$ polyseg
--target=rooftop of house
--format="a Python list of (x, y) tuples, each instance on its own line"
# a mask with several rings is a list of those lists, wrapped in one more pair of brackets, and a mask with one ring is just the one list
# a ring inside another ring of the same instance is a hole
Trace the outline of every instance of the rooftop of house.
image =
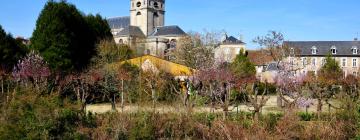
[(245, 43), (238, 39), (232, 36), (228, 37), (227, 35), (225, 38), (226, 39), (222, 41), (222, 44), (228, 45), (229, 44), (245, 44)]
[[(337, 56), (360, 56), (360, 51), (356, 51), (356, 53), (352, 50), (356, 49), (356, 50), (360, 49), (360, 41), (355, 40), (353, 41), (285, 41), (283, 44), (291, 49), (294, 49), (295, 55), (306, 56), (324, 56), (328, 55)], [(336, 51), (335, 55), (331, 50), (333, 49), (337, 50)]]
[(266, 65), (271, 62), (275, 60), (272, 59), (274, 58), (269, 55), (268, 55), (264, 52), (260, 50), (249, 50), (247, 51), (248, 55), (247, 56), (252, 63), (258, 66), (261, 65)]

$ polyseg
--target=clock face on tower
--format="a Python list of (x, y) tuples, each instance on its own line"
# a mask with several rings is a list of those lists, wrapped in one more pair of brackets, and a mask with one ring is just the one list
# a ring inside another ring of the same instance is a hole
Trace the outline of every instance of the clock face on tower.
[(141, 6), (141, 2), (137, 2), (136, 6), (137, 4), (137, 7), (139, 7)]

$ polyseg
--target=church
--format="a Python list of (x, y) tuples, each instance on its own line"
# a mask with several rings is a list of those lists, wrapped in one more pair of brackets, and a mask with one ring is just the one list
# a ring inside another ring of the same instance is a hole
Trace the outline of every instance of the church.
[(147, 54), (164, 58), (168, 55), (167, 52), (172, 49), (176, 47), (176, 42), (182, 37), (187, 35), (179, 26), (175, 25), (169, 26), (165, 26), (165, 0), (130, 0), (130, 16), (118, 17), (108, 19), (108, 23), (111, 29), (114, 39), (117, 44), (126, 44), (135, 49), (137, 54)]

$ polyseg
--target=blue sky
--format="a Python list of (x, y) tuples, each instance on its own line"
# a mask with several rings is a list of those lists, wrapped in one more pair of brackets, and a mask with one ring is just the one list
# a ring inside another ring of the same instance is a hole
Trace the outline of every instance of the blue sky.
[[(238, 36), (242, 34), (249, 49), (254, 49), (258, 46), (250, 41), (257, 36), (264, 35), (270, 30), (274, 30), (282, 32), (285, 36), (286, 40), (351, 40), (355, 37), (360, 35), (360, 0), (166, 0), (166, 10), (165, 25), (178, 25), (185, 31), (202, 31), (205, 29), (210, 31), (215, 30), (225, 30), (231, 35)], [(34, 29), (37, 18), (47, 0), (1, 0), (0, 5), (0, 23), (7, 32), (11, 32), (15, 36), (21, 36), (30, 37)], [(105, 17), (125, 16), (129, 16), (129, 0), (68, 0), (68, 2), (75, 4), (80, 10), (87, 14), (91, 13), (95, 14), (98, 13)]]

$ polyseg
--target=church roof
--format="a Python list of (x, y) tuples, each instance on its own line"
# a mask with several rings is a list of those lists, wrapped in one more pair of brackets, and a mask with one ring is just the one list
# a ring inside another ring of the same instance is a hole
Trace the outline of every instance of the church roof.
[(168, 26), (156, 27), (154, 31), (150, 36), (182, 36), (187, 34), (179, 27), (175, 25), (173, 26)]
[(226, 39), (221, 43), (224, 44), (246, 44), (240, 40), (239, 40), (232, 36), (228, 37), (226, 37)]
[(116, 17), (107, 19), (109, 25), (111, 29), (117, 29), (126, 28), (130, 26), (130, 18), (129, 16), (126, 16), (122, 17)]
[(114, 36), (132, 36), (141, 37), (145, 37), (145, 36), (139, 27), (135, 26), (130, 26), (126, 27)]

